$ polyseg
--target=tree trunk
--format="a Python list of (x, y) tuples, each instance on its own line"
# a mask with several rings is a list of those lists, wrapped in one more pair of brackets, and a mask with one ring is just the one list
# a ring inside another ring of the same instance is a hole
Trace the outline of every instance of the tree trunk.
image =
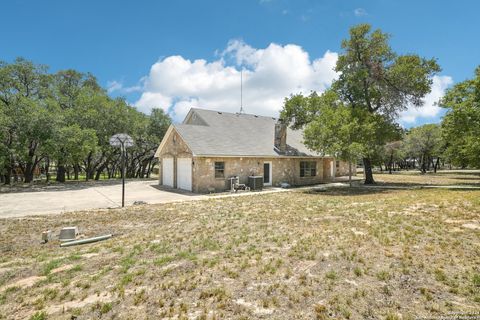
[(29, 183), (33, 181), (33, 169), (34, 171), (33, 165), (31, 161), (28, 161), (26, 164), (24, 172), (24, 181), (25, 183)]
[(426, 157), (427, 156), (423, 155), (421, 157), (421, 171), (422, 173), (426, 173)]
[(101, 165), (96, 171), (95, 178), (94, 177), (95, 181), (98, 181), (99, 180), (101, 175), (105, 168), (105, 164)]
[(4, 184), (6, 185), (10, 185), (11, 183), (11, 177), (9, 172), (5, 174), (4, 177)]
[(349, 187), (352, 187), (352, 162), (353, 161), (349, 160)]
[(50, 172), (49, 174), (50, 161), (48, 157), (47, 157), (45, 161), (45, 172), (46, 182), (48, 183), (50, 180)]
[(437, 157), (437, 160), (435, 164), (434, 165), (434, 173), (436, 173), (439, 166), (440, 161), (440, 157)]
[(78, 180), (79, 176), (79, 165), (77, 164), (75, 164), (73, 169), (74, 171), (74, 180)]
[(393, 156), (393, 152), (390, 157), (389, 166), (389, 174), (392, 174), (392, 170)]
[(363, 158), (365, 180), (364, 184), (375, 184), (375, 181), (374, 181), (372, 169), (371, 162), (370, 158)]
[(64, 165), (62, 164), (57, 164), (57, 168), (56, 181), (59, 182), (63, 183), (65, 182), (65, 178), (66, 170)]
[(9, 161), (7, 161), (4, 168), (5, 169), (4, 180), (5, 185), (10, 185), (11, 183), (11, 177), (12, 169), (13, 167), (11, 162)]

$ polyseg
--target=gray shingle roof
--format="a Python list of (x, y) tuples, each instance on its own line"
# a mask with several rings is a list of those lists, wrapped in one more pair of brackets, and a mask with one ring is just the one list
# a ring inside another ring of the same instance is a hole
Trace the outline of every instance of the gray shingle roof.
[[(185, 142), (196, 156), (261, 156), (274, 157), (279, 155), (274, 149), (274, 130), (277, 119), (271, 117), (259, 116), (248, 114), (238, 114), (200, 109), (191, 109), (190, 114), (194, 115), (208, 125), (185, 124), (187, 123), (175, 124), (174, 127)], [(288, 127), (287, 132), (287, 142), (288, 148), (296, 150), (298, 156), (318, 156), (320, 155), (307, 149), (303, 143), (303, 133), (299, 130), (292, 130)]]

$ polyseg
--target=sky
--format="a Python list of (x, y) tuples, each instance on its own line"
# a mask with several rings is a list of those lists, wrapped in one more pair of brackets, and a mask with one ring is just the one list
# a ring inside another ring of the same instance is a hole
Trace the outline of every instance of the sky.
[(367, 23), (391, 35), (391, 46), (399, 54), (415, 53), (427, 58), (436, 58), (443, 70), (433, 78), (432, 92), (426, 96), (424, 107), (417, 109), (411, 107), (400, 115), (399, 122), (407, 128), (425, 123), (438, 123), (445, 111), (434, 104), (449, 86), (473, 76), (473, 71), (480, 63), (480, 25), (478, 21), (480, 1), (412, 0), (329, 1), (297, 0), (237, 0), (115, 1), (14, 0), (2, 3), (2, 18), (0, 22), (0, 60), (11, 62), (18, 56), (49, 66), (52, 73), (66, 68), (94, 74), (102, 86), (113, 96), (123, 96), (131, 104), (147, 114), (154, 107), (162, 108), (180, 122), (191, 107), (237, 112), (240, 108), (240, 72), (243, 79), (243, 106), (246, 113), (277, 116), (285, 98), (292, 94), (326, 90), (335, 78), (334, 66), (341, 49), (341, 41), (348, 37), (349, 27), (361, 23)]

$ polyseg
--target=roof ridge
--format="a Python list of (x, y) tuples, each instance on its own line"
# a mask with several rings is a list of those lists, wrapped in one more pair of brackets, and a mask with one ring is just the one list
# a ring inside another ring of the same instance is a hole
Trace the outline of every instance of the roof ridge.
[(272, 120), (276, 120), (279, 118), (271, 116), (266, 116), (248, 113), (242, 113), (234, 112), (236, 113), (225, 111), (215, 110), (199, 108), (197, 107), (192, 107), (191, 110), (193, 110), (203, 112), (208, 112), (220, 114), (225, 114), (239, 116), (239, 115), (246, 116), (252, 116), (258, 118), (258, 117), (267, 118), (274, 119)]

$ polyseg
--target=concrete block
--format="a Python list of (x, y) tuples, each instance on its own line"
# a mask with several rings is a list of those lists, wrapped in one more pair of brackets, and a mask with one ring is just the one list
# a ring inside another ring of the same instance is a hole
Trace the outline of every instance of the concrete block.
[(66, 227), (61, 229), (59, 238), (61, 242), (62, 241), (68, 241), (75, 240), (77, 235), (79, 234), (78, 230), (79, 229), (75, 226), (71, 227)]
[(53, 234), (51, 230), (47, 230), (42, 232), (42, 240), (45, 244), (46, 243), (51, 240), (53, 239)]

